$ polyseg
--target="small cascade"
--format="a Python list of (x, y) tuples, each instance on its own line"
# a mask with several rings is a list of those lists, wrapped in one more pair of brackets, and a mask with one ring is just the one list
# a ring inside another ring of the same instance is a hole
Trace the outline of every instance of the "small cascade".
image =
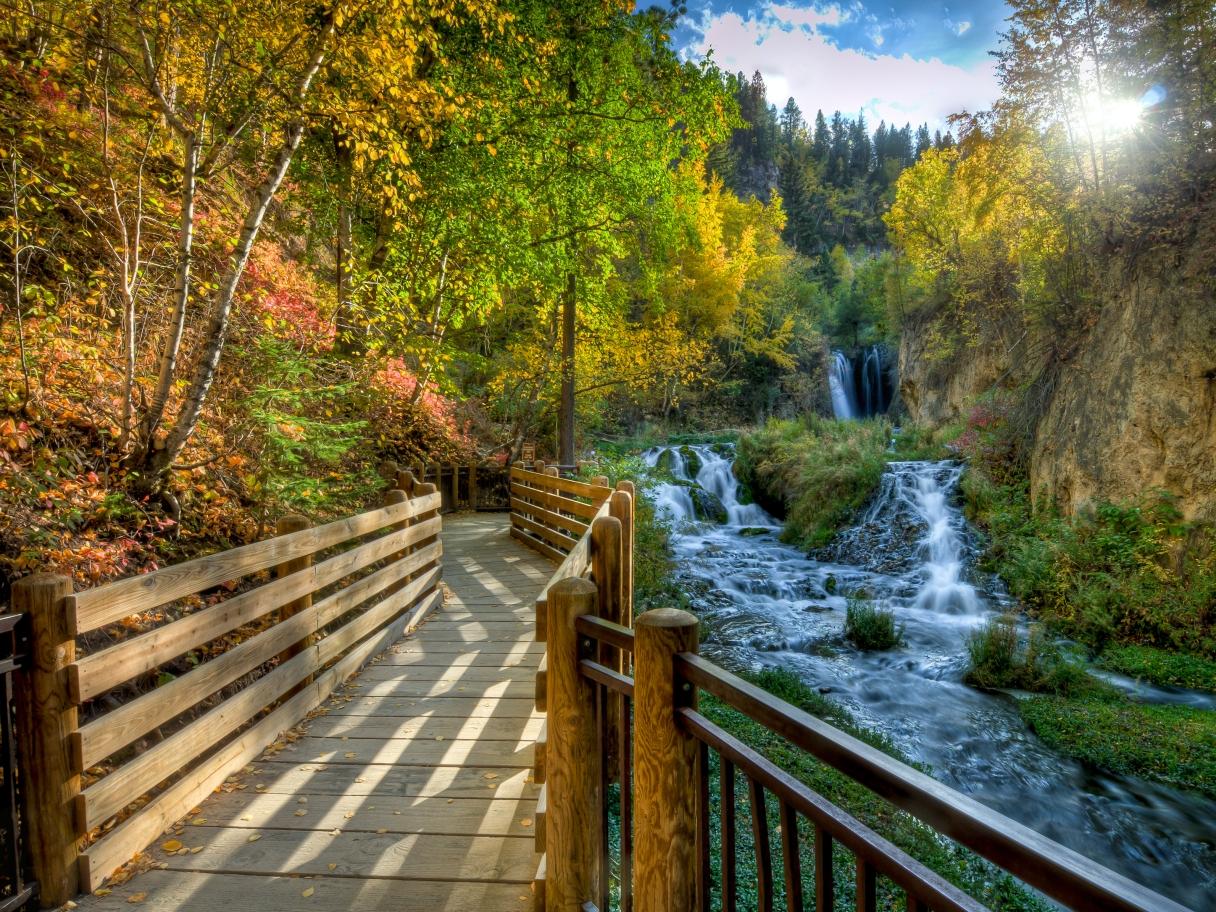
[[(723, 455), (711, 445), (701, 444), (682, 447), (656, 447), (642, 454), (647, 467), (665, 469), (675, 481), (654, 484), (648, 493), (657, 512), (661, 517), (674, 524), (694, 522), (714, 522), (731, 527), (751, 527), (776, 528), (780, 525), (758, 505), (740, 503), (740, 485), (733, 472), (734, 460)], [(690, 468), (690, 458), (695, 468)]]
[(727, 526), (775, 527), (776, 522), (757, 504), (741, 504), (738, 499), (739, 483), (733, 472), (734, 459), (723, 456), (708, 446), (695, 448), (702, 465), (696, 476), (696, 482), (701, 488), (717, 497), (727, 511)]
[(891, 384), (887, 374), (882, 346), (871, 346), (851, 358), (842, 351), (834, 349), (828, 368), (828, 381), (834, 417), (845, 420), (868, 417), (885, 413), (891, 404)]

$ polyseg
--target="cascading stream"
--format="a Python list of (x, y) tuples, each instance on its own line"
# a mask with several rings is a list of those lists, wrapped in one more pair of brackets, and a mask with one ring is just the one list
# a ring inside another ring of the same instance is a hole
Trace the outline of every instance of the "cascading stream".
[[(709, 630), (701, 651), (730, 668), (781, 666), (848, 707), (860, 722), (884, 731), (908, 756), (932, 766), (936, 777), (1003, 813), (1198, 910), (1216, 892), (1216, 847), (1212, 841), (1216, 802), (1137, 779), (1091, 770), (1043, 745), (1023, 724), (1013, 695), (985, 693), (964, 685), (967, 634), (993, 617), (1015, 607), (999, 582), (974, 571), (978, 542), (954, 501), (963, 466), (955, 462), (891, 462), (875, 497), (858, 521), (812, 559), (778, 541), (779, 523), (754, 504), (742, 504), (730, 450), (709, 445), (653, 448), (644, 458), (661, 480), (648, 490), (659, 514), (671, 522), (679, 575)], [(905, 645), (889, 652), (859, 652), (842, 637), (848, 596), (864, 597), (893, 610), (904, 631)], [(1216, 697), (1148, 687), (1114, 676), (1105, 676), (1147, 701), (1187, 703), (1216, 710)]]

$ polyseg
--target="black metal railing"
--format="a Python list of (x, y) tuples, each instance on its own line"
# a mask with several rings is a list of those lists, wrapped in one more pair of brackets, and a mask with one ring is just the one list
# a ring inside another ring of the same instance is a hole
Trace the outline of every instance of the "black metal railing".
[(13, 674), (18, 668), (22, 655), (19, 614), (0, 614), (0, 696), (3, 706), (0, 716), (0, 811), (0, 912), (15, 912), (26, 907), (37, 896), (37, 884), (30, 877), (22, 831), (23, 813), (20, 790), (13, 702), (14, 692)]

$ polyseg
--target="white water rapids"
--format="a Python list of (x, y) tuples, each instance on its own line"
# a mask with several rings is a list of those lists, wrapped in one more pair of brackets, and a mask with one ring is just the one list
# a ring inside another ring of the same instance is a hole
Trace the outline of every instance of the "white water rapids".
[[(671, 524), (679, 574), (709, 632), (701, 651), (731, 669), (783, 666), (848, 708), (860, 723), (882, 731), (907, 755), (932, 767), (935, 777), (1003, 813), (1195, 909), (1209, 909), (1216, 892), (1216, 802), (1137, 779), (1101, 773), (1061, 755), (1040, 742), (1021, 720), (1014, 695), (985, 693), (962, 684), (968, 632), (1015, 607), (999, 583), (974, 570), (978, 542), (954, 500), (962, 466), (954, 462), (892, 462), (875, 497), (856, 522), (812, 558), (779, 541), (780, 524), (757, 505), (742, 503), (729, 448), (698, 445), (656, 448), (644, 454), (657, 479), (646, 489), (659, 515)], [(904, 631), (904, 645), (887, 652), (860, 652), (843, 638), (845, 607), (852, 594), (893, 610)], [(1140, 699), (1216, 708), (1216, 699), (1206, 695), (1148, 687), (1105, 675)]]

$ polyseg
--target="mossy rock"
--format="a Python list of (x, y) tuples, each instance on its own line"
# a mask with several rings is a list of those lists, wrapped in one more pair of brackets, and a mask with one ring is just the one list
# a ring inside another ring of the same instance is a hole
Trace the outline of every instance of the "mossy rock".
[(685, 445), (679, 448), (680, 455), (685, 459), (685, 470), (687, 475), (691, 478), (695, 478), (702, 467), (702, 462), (700, 457), (691, 446)]
[(754, 537), (766, 534), (772, 531), (771, 529), (763, 527), (745, 527), (741, 529), (736, 533), (742, 537)]
[(720, 498), (710, 492), (698, 487), (690, 487), (688, 490), (693, 502), (695, 512), (698, 519), (719, 524), (726, 523), (729, 517), (727, 511)]

